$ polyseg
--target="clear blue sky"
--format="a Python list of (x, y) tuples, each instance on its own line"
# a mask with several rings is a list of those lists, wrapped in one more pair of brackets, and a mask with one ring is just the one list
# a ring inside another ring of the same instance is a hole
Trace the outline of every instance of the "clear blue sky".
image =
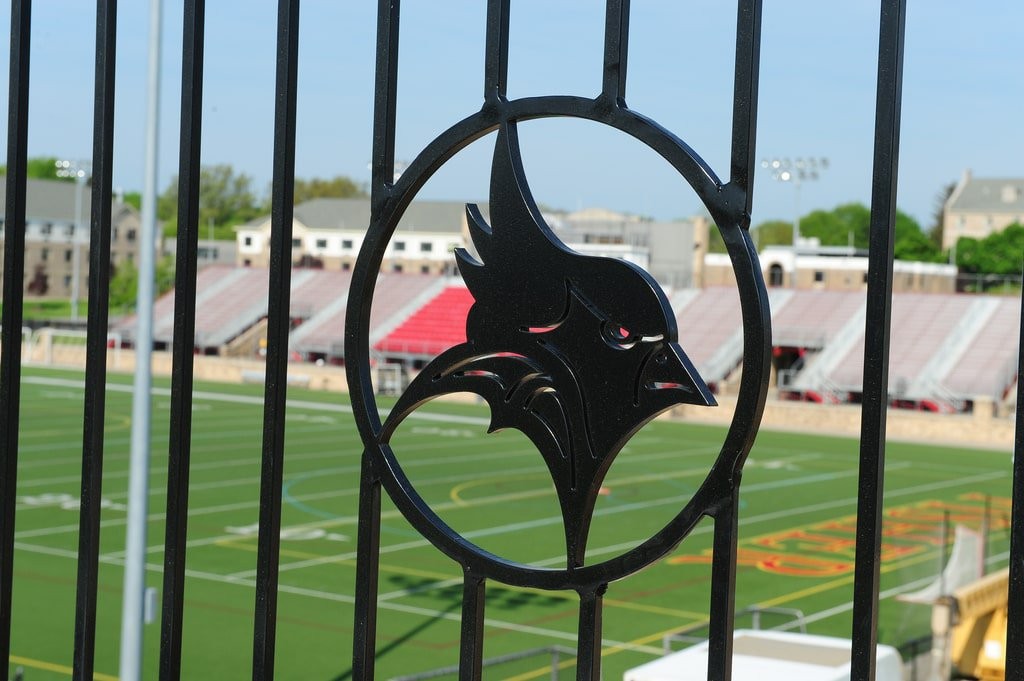
[[(1024, 177), (1024, 128), (1021, 124), (1024, 62), (1018, 43), (1024, 12), (1021, 0), (909, 0), (899, 205), (927, 226), (936, 194), (970, 167), (978, 177)], [(758, 156), (827, 156), (831, 167), (818, 181), (804, 184), (799, 197), (801, 212), (851, 201), (869, 202), (878, 21), (876, 1), (764, 0)], [(727, 170), (735, 4), (718, 0), (637, 0), (633, 3), (628, 104), (678, 133), (723, 176)], [(297, 174), (302, 177), (345, 175), (368, 181), (376, 3), (371, 0), (305, 0), (302, 6)], [(231, 164), (265, 188), (271, 177), (276, 3), (266, 0), (215, 0), (208, 3), (203, 162)], [(525, 162), (536, 196), (549, 205), (566, 208), (601, 206), (667, 218), (690, 215), (701, 209), (698, 200), (660, 160), (637, 144), (592, 124), (564, 120), (529, 123), (522, 128)], [(409, 159), (438, 132), (480, 106), (485, 0), (405, 0), (399, 100), (398, 158)], [(36, 0), (34, 10), (30, 154), (86, 159), (90, 154), (94, 3), (80, 0)], [(509, 96), (565, 93), (594, 95), (600, 86), (603, 3), (596, 0), (516, 0), (513, 4)], [(115, 185), (132, 191), (142, 186), (148, 0), (120, 2)], [(159, 184), (162, 189), (176, 173), (182, 0), (164, 0), (163, 94)], [(486, 200), (490, 141), (484, 139), (463, 152), (427, 184), (422, 194), (430, 199)], [(755, 224), (768, 219), (791, 219), (797, 206), (794, 188), (760, 172), (755, 182)], [(0, 3), (7, 18), (10, 1)]]

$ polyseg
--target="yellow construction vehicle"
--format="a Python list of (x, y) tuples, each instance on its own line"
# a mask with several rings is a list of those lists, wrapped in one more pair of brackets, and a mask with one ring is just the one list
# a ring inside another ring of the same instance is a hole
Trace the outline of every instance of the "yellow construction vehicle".
[(932, 620), (933, 642), (933, 660), (936, 672), (932, 678), (943, 679), (953, 678), (978, 679), (985, 681), (1003, 681), (1005, 677), (1005, 657), (1008, 586), (1008, 568), (985, 576), (975, 582), (955, 590), (952, 595), (940, 599), (934, 606)]

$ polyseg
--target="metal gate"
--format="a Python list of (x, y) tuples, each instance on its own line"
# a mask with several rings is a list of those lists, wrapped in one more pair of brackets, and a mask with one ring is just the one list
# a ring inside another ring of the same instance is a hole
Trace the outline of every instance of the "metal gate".
[[(706, 517), (714, 522), (709, 679), (730, 679), (741, 472), (761, 419), (769, 379), (770, 315), (759, 263), (749, 235), (757, 105), (761, 1), (737, 0), (731, 163), (718, 174), (684, 142), (686, 131), (669, 131), (626, 105), (630, 0), (607, 0), (600, 93), (592, 98), (569, 96), (506, 98), (511, 0), (488, 0), (482, 105), (430, 142), (395, 181), (395, 117), (400, 21), (400, 0), (379, 0), (374, 112), (371, 223), (353, 275), (345, 333), (346, 361), (353, 406), (363, 445), (353, 678), (373, 679), (382, 491), (418, 531), (463, 568), (460, 672), (461, 679), (481, 679), (486, 589), (491, 582), (579, 594), (577, 679), (600, 679), (602, 602), (606, 587), (667, 555)], [(646, 272), (616, 260), (576, 255), (555, 238), (532, 197), (518, 146), (518, 123), (548, 116), (589, 120), (631, 136), (663, 157), (707, 207), (724, 238), (738, 282), (744, 331), (743, 374), (736, 414), (719, 454), (701, 486), (664, 527), (634, 549), (598, 564), (584, 561), (590, 522), (601, 481), (625, 441), (655, 416), (676, 404), (713, 405), (714, 398), (679, 344), (674, 318), (663, 292)], [(490, 407), (493, 427), (518, 428), (532, 441), (552, 477), (565, 527), (565, 567), (544, 570), (490, 554), (450, 528), (421, 497), (402, 469), (402, 455), (389, 439), (405, 417), (439, 394), (468, 391), (480, 395)], [(495, 132), (489, 215), (467, 205), (473, 249), (457, 252), (459, 267), (474, 297), (466, 342), (448, 350), (423, 369), (385, 419), (378, 410), (370, 378), (369, 312), (384, 250), (415, 193), (458, 149)], [(882, 0), (881, 6), (853, 617), (853, 679), (873, 679), (877, 631), (894, 225), (900, 120), (905, 0)], [(274, 677), (288, 350), (299, 1), (279, 0), (269, 316), (252, 678)], [(161, 679), (180, 678), (191, 443), (205, 1), (186, 0), (184, 17), (176, 287), (160, 666)], [(116, 0), (98, 0), (88, 334), (74, 663), (74, 678), (92, 678), (96, 612), (107, 334), (111, 188)], [(9, 660), (20, 395), (31, 1), (14, 0), (11, 19), (11, 56), (0, 386), (0, 659)], [(1019, 514), (1014, 514), (1011, 547), (1010, 623), (1024, 618), (1024, 565)], [(1007, 678), (1024, 679), (1024, 626), (1008, 626)], [(1014, 505), (1024, 500), (1024, 455), (1014, 465)], [(1018, 409), (1016, 450), (1024, 444)]]

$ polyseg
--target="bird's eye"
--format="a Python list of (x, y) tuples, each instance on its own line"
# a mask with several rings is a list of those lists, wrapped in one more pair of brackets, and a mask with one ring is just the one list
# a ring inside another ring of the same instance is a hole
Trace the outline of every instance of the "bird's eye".
[(629, 339), (631, 335), (628, 329), (613, 324), (609, 326), (611, 337), (619, 341), (624, 341)]
[(609, 322), (604, 325), (603, 333), (607, 341), (613, 345), (622, 348), (627, 348), (632, 346), (636, 339), (628, 329), (618, 324)]

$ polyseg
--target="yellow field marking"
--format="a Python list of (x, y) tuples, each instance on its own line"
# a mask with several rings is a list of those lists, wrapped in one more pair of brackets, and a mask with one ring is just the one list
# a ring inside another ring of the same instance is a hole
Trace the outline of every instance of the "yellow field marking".
[[(490, 485), (499, 482), (511, 480), (550, 480), (550, 478), (542, 473), (535, 473), (531, 474), (526, 474), (510, 476), (497, 476), (469, 481), (456, 486), (451, 489), (449, 496), (452, 502), (463, 507), (471, 505), (473, 502), (462, 499), (461, 494), (465, 490), (486, 485)], [(544, 495), (552, 494), (554, 490), (546, 487), (541, 490), (531, 490), (517, 494), (527, 494), (531, 496)]]
[[(800, 598), (847, 585), (853, 582), (853, 576), (849, 576), (790, 593), (767, 601), (762, 601), (758, 605), (762, 607), (771, 607), (789, 602)], [(679, 630), (680, 627), (676, 626), (669, 629), (640, 637), (608, 648), (601, 652), (602, 660), (608, 657), (628, 650), (632, 647), (644, 645), (660, 640), (665, 636)], [(891, 563), (880, 568), (883, 573), (906, 567), (934, 557), (930, 556), (916, 556), (905, 560)], [(551, 665), (533, 671), (524, 673), (514, 677), (510, 677), (503, 681), (528, 681), (542, 677), (551, 672)], [(562, 670), (577, 663), (574, 659), (559, 663), (558, 668)], [(691, 626), (702, 621), (709, 622), (709, 618), (701, 613), (696, 620), (690, 623)]]
[[(512, 677), (508, 677), (502, 681), (527, 681), (551, 674), (552, 669), (549, 665), (532, 672), (528, 672)], [(576, 659), (568, 659), (556, 665), (558, 670), (562, 670), (576, 665)]]
[(705, 616), (704, 614), (695, 612), (651, 605), (645, 605), (622, 600), (610, 599), (604, 599), (603, 603), (607, 607), (611, 607), (640, 612), (679, 617), (701, 618)]
[[(848, 576), (803, 589), (772, 599), (757, 604), (762, 607), (773, 607), (802, 597), (816, 594), (853, 583), (854, 579), (853, 575)], [(930, 554), (918, 555), (899, 561), (894, 562), (881, 566), (880, 572), (886, 573), (929, 560), (933, 560), (934, 556)]]
[[(72, 676), (74, 668), (66, 666), (14, 655), (10, 655), (9, 659), (11, 664), (34, 668), (61, 674), (68, 676)], [(115, 676), (94, 672), (93, 679), (100, 681), (119, 681), (117, 676)]]
[[(601, 656), (602, 660), (615, 654), (628, 650), (634, 646), (646, 645), (650, 643), (661, 639), (665, 636), (678, 630), (678, 626), (663, 631), (637, 638), (631, 641), (618, 644), (602, 651)], [(503, 681), (529, 681), (550, 674), (552, 666), (548, 665), (532, 671), (504, 679)], [(576, 665), (576, 659), (569, 659), (558, 664), (556, 668), (560, 670)], [(706, 622), (707, 616), (701, 615)]]

